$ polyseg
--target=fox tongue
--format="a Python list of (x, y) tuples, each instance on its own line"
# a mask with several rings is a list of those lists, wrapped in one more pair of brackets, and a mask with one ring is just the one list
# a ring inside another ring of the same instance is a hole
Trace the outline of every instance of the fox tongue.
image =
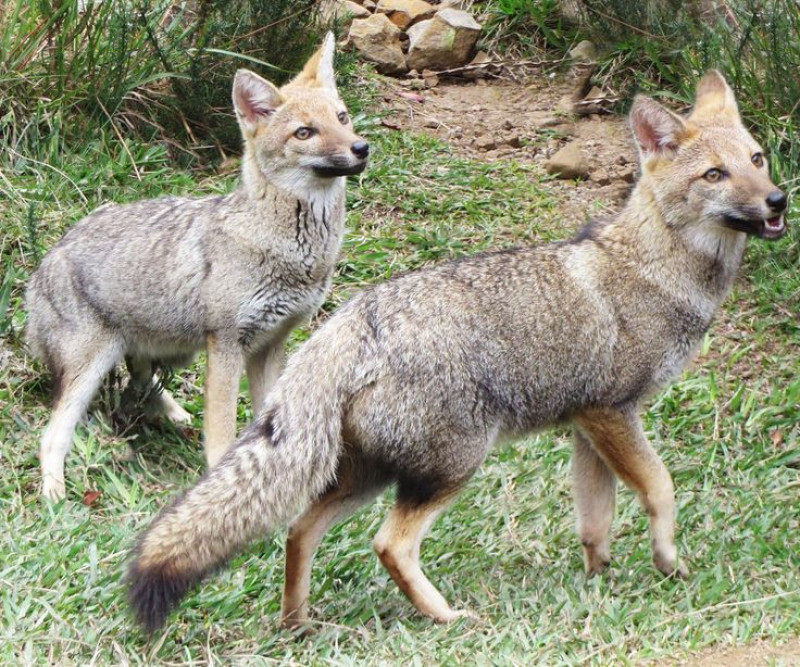
[(783, 216), (781, 215), (768, 219), (764, 219), (760, 235), (762, 238), (774, 240), (780, 238), (784, 235), (786, 228)]
[(773, 231), (778, 231), (782, 229), (784, 225), (783, 221), (782, 216), (778, 216), (773, 218), (767, 219), (765, 220), (765, 224), (767, 228)]

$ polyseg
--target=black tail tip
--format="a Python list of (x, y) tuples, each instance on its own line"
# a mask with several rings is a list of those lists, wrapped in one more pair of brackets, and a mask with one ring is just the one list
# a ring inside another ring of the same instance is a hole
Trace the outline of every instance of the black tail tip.
[(156, 567), (140, 567), (137, 561), (133, 561), (128, 573), (128, 598), (132, 611), (137, 622), (149, 636), (162, 628), (170, 612), (175, 608), (187, 591), (197, 583), (199, 577), (174, 572), (164, 565)]

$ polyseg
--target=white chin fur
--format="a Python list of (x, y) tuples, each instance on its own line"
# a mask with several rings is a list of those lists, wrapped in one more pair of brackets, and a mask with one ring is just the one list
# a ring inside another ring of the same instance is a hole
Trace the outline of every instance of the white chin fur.
[(265, 178), (279, 188), (284, 190), (301, 199), (307, 199), (313, 194), (339, 187), (344, 183), (344, 178), (321, 178), (314, 173), (312, 168), (306, 167), (298, 167), (290, 169), (285, 169), (265, 175)]
[(735, 256), (737, 252), (746, 241), (746, 235), (709, 220), (705, 220), (684, 229), (684, 237), (691, 248), (701, 254), (719, 259)]

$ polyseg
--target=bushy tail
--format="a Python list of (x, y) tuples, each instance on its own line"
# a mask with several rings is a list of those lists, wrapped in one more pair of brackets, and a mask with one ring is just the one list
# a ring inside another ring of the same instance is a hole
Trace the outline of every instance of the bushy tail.
[(250, 542), (270, 530), (289, 522), (308, 502), (321, 493), (334, 477), (341, 448), (342, 408), (350, 393), (348, 378), (353, 378), (354, 350), (344, 348), (342, 338), (318, 335), (293, 357), (268, 400), (262, 416), (246, 429), (219, 463), (191, 489), (159, 514), (139, 540), (129, 571), (129, 599), (137, 620), (150, 634), (162, 626), (167, 616), (188, 590)]

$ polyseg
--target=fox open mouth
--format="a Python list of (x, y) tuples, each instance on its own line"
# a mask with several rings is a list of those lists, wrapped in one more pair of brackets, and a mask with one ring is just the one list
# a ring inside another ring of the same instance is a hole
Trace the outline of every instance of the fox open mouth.
[(786, 231), (786, 227), (783, 215), (778, 215), (770, 218), (762, 219), (747, 219), (741, 218), (731, 215), (725, 215), (723, 219), (726, 227), (768, 240), (774, 240), (783, 236)]
[(343, 166), (337, 166), (333, 165), (327, 166), (314, 166), (313, 169), (314, 173), (318, 176), (325, 177), (333, 177), (353, 175), (360, 173), (364, 170), (367, 164), (367, 160), (363, 160), (353, 165)]

